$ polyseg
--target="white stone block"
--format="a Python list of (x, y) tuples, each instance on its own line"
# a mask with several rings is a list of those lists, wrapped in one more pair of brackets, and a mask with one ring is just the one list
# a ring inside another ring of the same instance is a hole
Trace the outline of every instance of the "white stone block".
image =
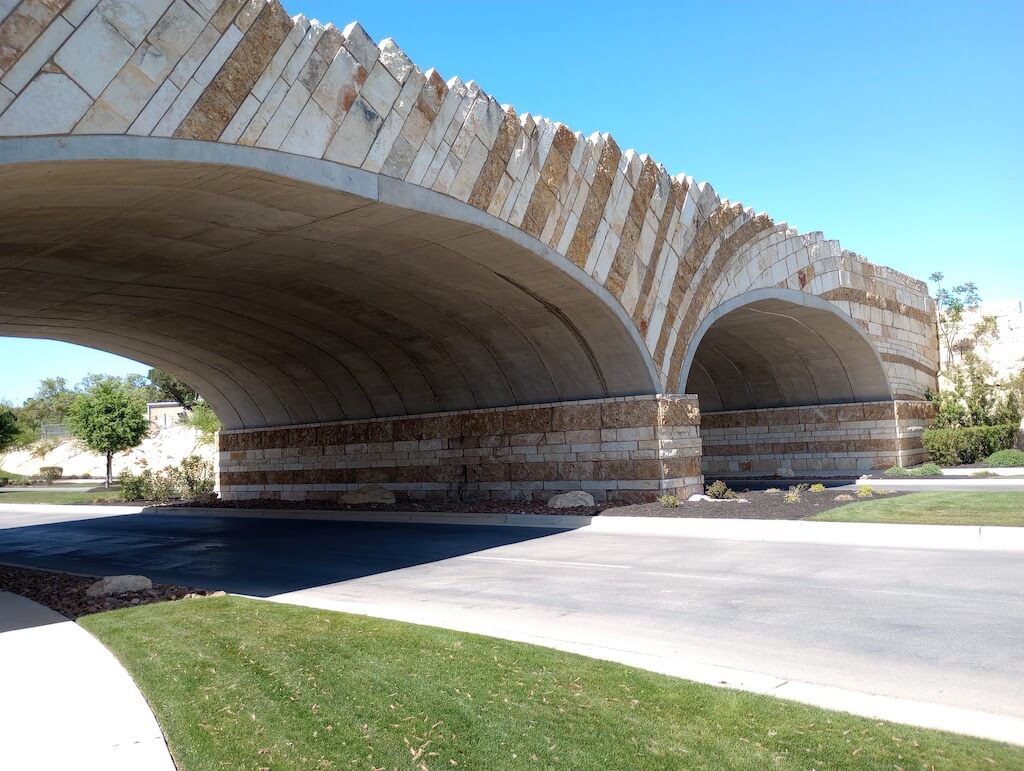
[(296, 81), (292, 85), (257, 142), (256, 146), (278, 150), (309, 98), (309, 93), (303, 85)]
[(165, 12), (172, 0), (102, 0), (97, 6), (94, 15), (99, 15), (125, 39), (134, 46), (138, 46)]
[(374, 173), (380, 171), (391, 150), (394, 143), (401, 131), (404, 121), (402, 116), (393, 110), (387, 117), (372, 144), (361, 167)]
[(369, 72), (379, 57), (380, 51), (369, 36), (358, 22), (352, 22), (343, 29), (344, 44), (349, 53)]
[(55, 52), (74, 31), (74, 27), (59, 15), (21, 56), (6, 74), (0, 82), (15, 94), (23, 89)]
[(313, 93), (313, 98), (324, 112), (334, 121), (340, 124), (359, 91), (361, 78), (365, 77), (365, 71), (360, 63), (343, 48), (336, 55)]
[(240, 107), (220, 136), (219, 141), (229, 143), (234, 143), (239, 139), (259, 108), (261, 103), (254, 97), (250, 94), (245, 99)]
[(171, 136), (192, 108), (202, 93), (203, 89), (195, 80), (190, 80), (185, 88), (181, 90), (171, 106), (159, 121), (151, 134), (155, 136)]
[(157, 123), (166, 112), (180, 92), (173, 82), (166, 80), (153, 96), (128, 130), (128, 134), (139, 135), (150, 135)]
[(220, 38), (218, 31), (213, 26), (206, 26), (186, 53), (178, 62), (170, 77), (173, 83), (181, 90), (185, 87), (200, 65), (216, 44)]
[(55, 134), (69, 133), (90, 107), (92, 99), (73, 81), (64, 74), (42, 73), (35, 78), (0, 117), (0, 134), (9, 136)]
[(400, 92), (401, 86), (391, 75), (388, 70), (382, 63), (378, 62), (371, 70), (360, 92), (360, 98), (364, 101), (380, 116), (385, 116), (390, 112), (393, 105)]
[(314, 100), (310, 99), (306, 103), (281, 146), (282, 151), (318, 158), (322, 157), (337, 128), (337, 124), (328, 116)]
[(382, 40), (378, 47), (380, 51), (379, 62), (383, 64), (394, 79), (400, 84), (404, 83), (415, 67), (408, 57), (390, 37)]
[(330, 144), (325, 154), (326, 159), (357, 167), (362, 164), (378, 132), (383, 124), (383, 120), (360, 96), (356, 99)]
[(98, 13), (92, 13), (57, 52), (54, 60), (78, 85), (94, 98), (99, 96), (134, 52), (134, 47)]
[(198, 69), (193, 77), (195, 81), (205, 88), (214, 78), (242, 38), (244, 34), (236, 27), (230, 24)]

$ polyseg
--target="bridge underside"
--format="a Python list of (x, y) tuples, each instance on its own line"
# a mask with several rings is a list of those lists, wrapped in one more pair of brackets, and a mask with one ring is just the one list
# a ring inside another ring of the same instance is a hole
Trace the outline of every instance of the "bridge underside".
[(57, 339), (108, 350), (162, 367), (193, 383), (231, 429), (436, 412), (654, 392), (650, 368), (615, 314), (580, 282), (521, 247), (478, 227), (246, 169), (153, 162), (84, 161), (7, 166), (0, 169), (0, 279), (0, 335)]

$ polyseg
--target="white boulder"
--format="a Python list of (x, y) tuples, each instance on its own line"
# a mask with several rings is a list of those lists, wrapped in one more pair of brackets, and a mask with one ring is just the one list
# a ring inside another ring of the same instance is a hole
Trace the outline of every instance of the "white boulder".
[(558, 509), (567, 508), (586, 507), (595, 506), (595, 501), (592, 495), (584, 491), (576, 490), (554, 495), (547, 502), (547, 507)]
[(153, 582), (145, 576), (133, 575), (106, 576), (87, 588), (86, 593), (88, 597), (99, 597), (130, 592), (150, 590)]
[(393, 504), (396, 500), (394, 493), (380, 484), (367, 484), (355, 491), (344, 493), (341, 497), (340, 502), (344, 504), (354, 505), (377, 504)]

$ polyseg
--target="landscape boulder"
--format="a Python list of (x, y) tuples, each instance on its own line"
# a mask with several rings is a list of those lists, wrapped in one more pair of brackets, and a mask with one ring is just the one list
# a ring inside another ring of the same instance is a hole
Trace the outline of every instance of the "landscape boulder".
[(396, 498), (393, 492), (384, 487), (380, 484), (367, 484), (355, 491), (344, 493), (340, 499), (340, 503), (352, 505), (381, 504), (387, 505), (395, 503)]
[(106, 576), (87, 588), (86, 593), (88, 597), (101, 597), (132, 592), (148, 590), (152, 588), (152, 581), (145, 576), (131, 575)]
[(553, 495), (547, 502), (548, 507), (556, 509), (584, 507), (595, 506), (595, 501), (592, 495), (584, 491), (576, 490)]

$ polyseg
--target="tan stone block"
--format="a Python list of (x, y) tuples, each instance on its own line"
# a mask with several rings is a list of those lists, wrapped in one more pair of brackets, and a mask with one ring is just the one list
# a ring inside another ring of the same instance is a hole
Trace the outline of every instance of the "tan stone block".
[(509, 477), (509, 466), (512, 464), (504, 463), (483, 463), (476, 465), (468, 465), (466, 468), (466, 480), (469, 482), (493, 482), (508, 481)]
[(653, 399), (616, 401), (602, 403), (602, 428), (657, 427), (659, 419), (659, 405), (657, 401)]
[(521, 409), (509, 410), (502, 413), (503, 419), (503, 430), (509, 434), (536, 433), (545, 433), (552, 430), (552, 407), (530, 407)]
[[(464, 436), (478, 436), (482, 437), (486, 435), (493, 436), (501, 435), (503, 431), (503, 418), (501, 412), (491, 411), (487, 412), (476, 412), (464, 414), (462, 424), (462, 432)], [(481, 446), (494, 446), (486, 445), (481, 439)]]
[[(602, 428), (602, 415), (600, 403), (586, 403), (588, 404), (565, 405), (557, 405), (553, 407), (552, 416), (552, 429), (558, 431), (572, 431), (596, 429)], [(599, 441), (599, 434), (592, 438), (578, 441)]]

